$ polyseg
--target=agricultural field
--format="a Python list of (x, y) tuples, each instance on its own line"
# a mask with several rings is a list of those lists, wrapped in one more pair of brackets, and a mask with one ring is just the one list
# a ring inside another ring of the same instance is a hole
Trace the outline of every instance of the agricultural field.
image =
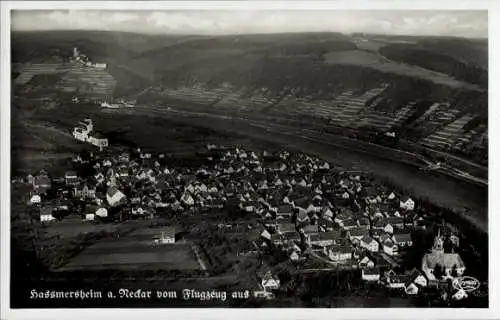
[(161, 234), (161, 228), (156, 229), (143, 229), (130, 233), (129, 235), (112, 240), (101, 241), (90, 246), (60, 269), (62, 271), (88, 269), (116, 269), (121, 270), (138, 269), (142, 270), (153, 269), (184, 270), (200, 270), (201, 267), (197, 260), (192, 248), (190, 244), (171, 244), (154, 247), (152, 243), (153, 236)]

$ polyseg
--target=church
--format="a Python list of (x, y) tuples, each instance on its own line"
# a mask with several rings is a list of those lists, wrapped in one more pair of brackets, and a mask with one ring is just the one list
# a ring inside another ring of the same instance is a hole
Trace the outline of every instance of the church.
[(456, 270), (456, 276), (462, 276), (465, 271), (465, 265), (463, 261), (458, 253), (444, 253), (444, 240), (439, 229), (437, 236), (435, 237), (433, 246), (430, 253), (425, 254), (422, 260), (422, 270), (425, 274), (429, 280), (436, 280), (436, 276), (434, 275), (434, 271), (436, 266), (443, 268), (444, 274), (446, 276), (452, 276), (453, 270)]

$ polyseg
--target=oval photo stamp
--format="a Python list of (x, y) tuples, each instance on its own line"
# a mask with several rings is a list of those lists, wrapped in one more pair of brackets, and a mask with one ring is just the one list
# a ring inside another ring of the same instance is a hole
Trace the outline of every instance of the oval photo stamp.
[(454, 289), (459, 290), (463, 290), (467, 292), (471, 292), (477, 290), (480, 286), (480, 282), (475, 278), (468, 276), (465, 276), (454, 279), (452, 283)]

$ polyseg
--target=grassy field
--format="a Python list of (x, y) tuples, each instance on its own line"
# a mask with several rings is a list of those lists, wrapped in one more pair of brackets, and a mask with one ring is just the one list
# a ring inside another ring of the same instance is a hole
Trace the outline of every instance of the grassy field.
[(158, 247), (154, 247), (152, 243), (153, 237), (161, 234), (161, 229), (155, 229), (145, 228), (133, 232), (126, 236), (113, 240), (100, 241), (87, 248), (68, 263), (60, 270), (99, 269), (116, 269), (120, 270), (133, 269), (138, 269), (142, 270), (149, 269), (184, 270), (198, 270), (201, 268), (195, 257), (194, 252), (189, 244), (169, 244)]

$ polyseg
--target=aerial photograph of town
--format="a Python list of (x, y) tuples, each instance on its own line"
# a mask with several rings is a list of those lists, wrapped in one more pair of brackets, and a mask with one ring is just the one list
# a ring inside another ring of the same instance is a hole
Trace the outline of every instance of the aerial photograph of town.
[(10, 308), (489, 308), (488, 252), (488, 11), (207, 11), (15, 10), (11, 11), (10, 199)]

